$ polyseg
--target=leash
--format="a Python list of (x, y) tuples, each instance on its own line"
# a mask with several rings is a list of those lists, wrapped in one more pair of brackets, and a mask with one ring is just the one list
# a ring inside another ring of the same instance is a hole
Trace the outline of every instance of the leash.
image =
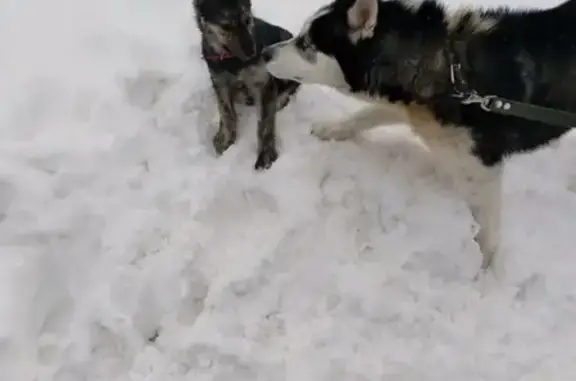
[(512, 100), (494, 95), (480, 95), (473, 89), (471, 89), (463, 74), (462, 63), (457, 57), (460, 56), (465, 58), (465, 54), (458, 54), (458, 51), (465, 53), (464, 41), (454, 41), (455, 46), (449, 46), (447, 49), (451, 83), (454, 89), (452, 96), (459, 99), (462, 104), (478, 104), (485, 112), (491, 112), (507, 116), (513, 116), (553, 125), (568, 127), (576, 127), (576, 114), (565, 111)]

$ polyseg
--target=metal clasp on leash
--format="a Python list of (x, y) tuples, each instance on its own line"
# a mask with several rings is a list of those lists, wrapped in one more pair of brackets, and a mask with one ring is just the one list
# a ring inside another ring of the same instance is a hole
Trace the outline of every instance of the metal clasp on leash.
[(461, 64), (457, 63), (450, 64), (450, 79), (455, 91), (452, 96), (459, 99), (462, 104), (479, 104), (482, 109), (488, 112), (492, 110), (488, 107), (492, 101), (497, 96), (481, 96), (476, 91), (468, 89), (468, 85), (461, 75)]
[(493, 101), (498, 97), (494, 96), (480, 96), (477, 92), (472, 92), (468, 94), (461, 94), (460, 100), (462, 104), (478, 104), (484, 111), (488, 112), (492, 111), (492, 107), (490, 107), (494, 101), (494, 107), (499, 108), (503, 108), (506, 106), (510, 107), (510, 104), (504, 105), (496, 105), (496, 103), (503, 103), (499, 100)]

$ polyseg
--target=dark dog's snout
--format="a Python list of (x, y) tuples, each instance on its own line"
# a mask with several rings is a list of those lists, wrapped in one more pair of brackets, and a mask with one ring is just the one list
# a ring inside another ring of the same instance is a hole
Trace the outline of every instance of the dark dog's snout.
[(237, 31), (235, 35), (228, 38), (227, 48), (231, 54), (243, 60), (248, 60), (256, 55), (256, 46), (255, 41), (253, 36), (250, 32), (246, 31)]
[(254, 37), (252, 31), (248, 28), (243, 27), (239, 27), (236, 31), (236, 44), (238, 51), (239, 49), (238, 55), (243, 59), (249, 59), (253, 57), (256, 53), (256, 46)]

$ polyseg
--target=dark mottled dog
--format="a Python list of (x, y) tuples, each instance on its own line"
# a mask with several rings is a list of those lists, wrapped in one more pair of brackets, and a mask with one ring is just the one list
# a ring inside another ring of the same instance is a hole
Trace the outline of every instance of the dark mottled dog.
[(273, 75), (302, 82), (328, 85), (350, 95), (369, 101), (371, 105), (345, 120), (320, 123), (313, 127), (314, 134), (324, 139), (348, 139), (358, 132), (380, 125), (409, 123), (437, 157), (452, 170), (475, 219), (480, 227), (477, 240), (484, 255), (483, 267), (488, 267), (494, 254), (499, 251), (502, 173), (506, 157), (546, 146), (570, 130), (570, 126), (557, 125), (496, 112), (489, 112), (478, 104), (467, 104), (457, 97), (455, 74), (457, 70), (479, 94), (500, 96), (518, 102), (576, 112), (576, 0), (570, 0), (550, 9), (517, 10), (502, 8), (487, 10), (464, 8), (451, 12), (436, 0), (336, 0), (316, 11), (307, 21), (297, 37), (269, 48), (263, 54)]
[(235, 142), (237, 137), (237, 114), (235, 108), (235, 103), (257, 106), (259, 110), (258, 139), (258, 156), (254, 166), (257, 170), (269, 168), (278, 157), (275, 131), (276, 113), (287, 105), (300, 86), (298, 82), (279, 79), (270, 75), (260, 55), (263, 48), (272, 44), (292, 38), (292, 34), (284, 29), (253, 16), (250, 0), (193, 0), (197, 23), (202, 35), (202, 53), (209, 70), (219, 109), (219, 129), (213, 140), (214, 147), (217, 153), (221, 154)]

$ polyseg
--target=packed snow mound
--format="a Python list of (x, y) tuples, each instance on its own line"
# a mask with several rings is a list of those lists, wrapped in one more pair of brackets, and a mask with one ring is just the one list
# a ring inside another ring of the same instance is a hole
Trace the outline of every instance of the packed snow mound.
[[(403, 126), (391, 126), (348, 142), (321, 142), (309, 134), (311, 122), (352, 112), (359, 104), (323, 88), (307, 85), (278, 117), (280, 159), (265, 173), (252, 170), (256, 154), (256, 118), (252, 109), (244, 108), (239, 139), (222, 157), (216, 157), (210, 143), (216, 128), (212, 122), (216, 109), (205, 66), (199, 58), (199, 40), (188, 1), (164, 0), (43, 1), (8, 0), (0, 16), (0, 84), (0, 379), (14, 381), (122, 381), (126, 380), (305, 381), (567, 380), (576, 373), (576, 297), (574, 217), (576, 213), (576, 140), (569, 135), (554, 147), (513, 160), (506, 169), (504, 203), (504, 255), (497, 260), (498, 276), (475, 277), (482, 257), (473, 238), (477, 228), (468, 210), (422, 144)], [(254, 1), (255, 13), (294, 31), (323, 0), (274, 2)]]

